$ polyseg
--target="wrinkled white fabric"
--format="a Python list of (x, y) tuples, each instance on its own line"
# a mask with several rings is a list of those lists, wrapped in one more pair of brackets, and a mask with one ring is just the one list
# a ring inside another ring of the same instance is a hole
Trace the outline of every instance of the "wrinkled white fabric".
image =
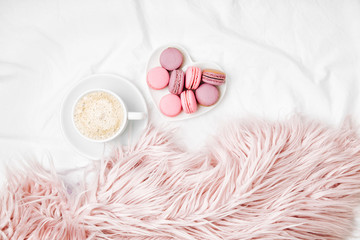
[[(61, 103), (68, 90), (80, 79), (93, 73), (110, 73), (117, 74), (132, 81), (143, 93), (149, 105), (151, 121), (160, 124), (164, 122), (151, 102), (145, 81), (145, 69), (148, 58), (154, 49), (168, 43), (176, 43), (186, 48), (194, 61), (205, 61), (216, 62), (227, 72), (228, 86), (225, 98), (214, 110), (198, 118), (168, 124), (180, 128), (179, 137), (190, 149), (201, 147), (209, 135), (214, 133), (218, 125), (230, 118), (253, 115), (277, 120), (285, 118), (295, 112), (325, 121), (330, 124), (339, 125), (347, 115), (352, 115), (356, 123), (360, 123), (360, 1), (207, 1), (165, 1), (68, 0), (58, 1), (40, 0), (24, 1), (0, 0), (0, 162), (18, 164), (22, 156), (32, 155), (42, 161), (47, 154), (51, 155), (58, 170), (66, 175), (73, 170), (81, 171), (90, 161), (77, 153), (66, 141), (62, 135), (59, 120)], [(6, 171), (3, 163), (1, 173)]]

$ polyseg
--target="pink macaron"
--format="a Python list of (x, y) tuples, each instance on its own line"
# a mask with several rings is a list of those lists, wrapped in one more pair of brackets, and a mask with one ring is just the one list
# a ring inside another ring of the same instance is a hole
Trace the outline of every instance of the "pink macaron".
[(224, 84), (225, 82), (226, 74), (218, 70), (212, 69), (204, 69), (202, 75), (202, 80), (203, 82), (218, 86)]
[(160, 111), (165, 115), (169, 117), (174, 117), (178, 115), (181, 111), (182, 106), (181, 103), (180, 97), (176, 95), (172, 94), (167, 94), (161, 98), (159, 105)]
[(215, 104), (218, 100), (220, 95), (219, 92), (218, 88), (215, 86), (210, 84), (204, 83), (205, 84), (201, 84), (199, 88), (195, 91), (196, 98), (198, 103), (203, 106), (210, 106)]
[(184, 111), (184, 112), (188, 114), (193, 113), (197, 111), (197, 103), (194, 92), (191, 90), (186, 90), (182, 92), (180, 96), (181, 100), (181, 104)]
[(193, 89), (193, 90), (197, 89), (199, 85), (200, 85), (202, 72), (200, 68), (199, 67), (191, 66), (186, 70), (185, 83), (185, 87), (188, 89)]
[(170, 71), (177, 69), (182, 65), (183, 61), (183, 55), (178, 49), (170, 47), (170, 48), (165, 49), (161, 54), (160, 57), (160, 62), (161, 66)]
[(147, 75), (147, 82), (149, 87), (153, 89), (158, 90), (165, 88), (168, 85), (169, 81), (169, 74), (167, 70), (162, 67), (156, 67), (149, 70), (149, 71)]
[(184, 72), (181, 70), (173, 70), (170, 75), (169, 85), (168, 86), (169, 92), (174, 94), (178, 95), (183, 91), (184, 85)]

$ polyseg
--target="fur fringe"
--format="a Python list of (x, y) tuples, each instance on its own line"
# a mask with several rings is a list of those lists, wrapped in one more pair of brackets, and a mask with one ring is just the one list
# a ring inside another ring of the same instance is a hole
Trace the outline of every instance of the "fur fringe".
[(118, 148), (111, 157), (103, 159), (92, 172), (96, 176), (91, 183), (86, 185), (81, 194), (72, 197), (54, 170), (47, 171), (35, 162), (31, 162), (24, 173), (9, 173), (8, 182), (0, 196), (0, 239), (58, 240), (87, 239), (285, 239), (344, 239), (352, 234), (355, 210), (360, 201), (360, 140), (350, 123), (339, 129), (331, 128), (317, 122), (296, 117), (283, 122), (270, 122), (255, 120), (233, 122), (223, 129), (199, 153), (188, 153), (177, 145), (173, 137), (174, 132), (162, 131), (152, 126), (148, 128), (136, 145)]

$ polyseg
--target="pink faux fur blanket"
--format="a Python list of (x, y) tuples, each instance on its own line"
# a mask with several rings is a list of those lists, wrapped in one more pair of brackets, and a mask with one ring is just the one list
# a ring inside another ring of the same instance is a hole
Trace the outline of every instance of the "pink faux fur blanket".
[(63, 182), (54, 170), (47, 171), (34, 162), (22, 175), (15, 171), (9, 174), (7, 185), (1, 193), (0, 202), (0, 239), (58, 240), (107, 239), (309, 239), (345, 239), (353, 229), (354, 209), (360, 201), (360, 139), (349, 125), (337, 130), (317, 122), (309, 121), (297, 117), (283, 122), (237, 121), (224, 128), (198, 153), (188, 153), (179, 147), (172, 136), (175, 132), (163, 131), (150, 126), (136, 145), (127, 147), (120, 147), (111, 157), (103, 159), (92, 172), (96, 176), (92, 184), (88, 184), (77, 194), (69, 194)]

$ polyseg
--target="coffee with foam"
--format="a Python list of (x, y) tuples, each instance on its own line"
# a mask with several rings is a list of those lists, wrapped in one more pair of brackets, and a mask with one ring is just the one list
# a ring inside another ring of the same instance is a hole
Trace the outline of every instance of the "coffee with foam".
[(95, 140), (105, 140), (110, 138), (116, 134), (123, 126), (127, 122), (124, 118), (125, 111), (123, 105), (116, 97), (109, 93), (104, 91), (99, 90), (99, 91), (90, 92), (81, 97), (74, 107), (73, 117), (74, 121), (76, 127), (82, 135), (90, 139)]

